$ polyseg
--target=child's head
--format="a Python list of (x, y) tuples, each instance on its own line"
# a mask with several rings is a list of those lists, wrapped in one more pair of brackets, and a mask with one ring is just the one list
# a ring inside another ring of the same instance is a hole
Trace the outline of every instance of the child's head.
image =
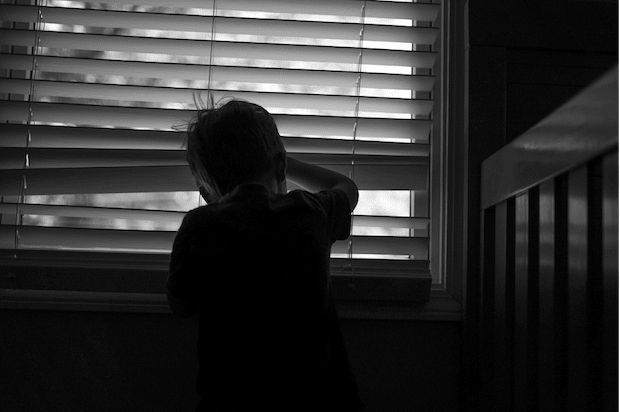
[(210, 196), (217, 200), (240, 184), (249, 182), (274, 170), (277, 162), (285, 158), (285, 150), (276, 125), (271, 115), (261, 106), (241, 100), (230, 100), (216, 107), (199, 110), (196, 116), (189, 125), (187, 131), (187, 146), (186, 155), (191, 170), (198, 184), (206, 190)]

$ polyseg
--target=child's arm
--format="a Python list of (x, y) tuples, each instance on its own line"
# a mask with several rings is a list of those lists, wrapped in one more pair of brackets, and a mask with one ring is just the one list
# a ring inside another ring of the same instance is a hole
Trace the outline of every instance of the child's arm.
[(358, 189), (356, 184), (349, 178), (341, 174), (328, 169), (303, 162), (288, 156), (287, 159), (287, 179), (312, 192), (317, 192), (322, 190), (339, 189), (343, 191), (347, 195), (350, 205), (352, 211), (357, 204), (358, 198)]

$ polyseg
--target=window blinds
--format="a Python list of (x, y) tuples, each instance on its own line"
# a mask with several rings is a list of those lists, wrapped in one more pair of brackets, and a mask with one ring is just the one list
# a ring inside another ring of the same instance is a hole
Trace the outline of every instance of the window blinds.
[(437, 26), (440, 5), (419, 2), (306, 0), (294, 1), (209, 0), (109, 0), (102, 2), (35, 0), (0, 3), (0, 215), (0, 247), (6, 249), (42, 249), (168, 253), (184, 212), (202, 204), (182, 151), (185, 125), (195, 110), (193, 95), (208, 90), (216, 101), (229, 95), (260, 104), (274, 115), (288, 152), (297, 158), (353, 176), (361, 191), (351, 239), (333, 245), (334, 266), (341, 261), (360, 266), (428, 269), (429, 163), (433, 119)]

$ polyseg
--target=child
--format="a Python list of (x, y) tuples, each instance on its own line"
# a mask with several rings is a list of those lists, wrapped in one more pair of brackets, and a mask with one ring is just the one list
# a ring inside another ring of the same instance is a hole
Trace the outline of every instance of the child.
[[(270, 411), (357, 411), (362, 409), (356, 384), (351, 374), (330, 287), (329, 264), (331, 243), (349, 237), (351, 213), (357, 203), (358, 193), (355, 183), (343, 175), (287, 157), (273, 117), (259, 105), (237, 100), (232, 100), (218, 108), (201, 110), (189, 126), (187, 136), (187, 159), (191, 170), (208, 205), (192, 210), (186, 215), (174, 241), (168, 283), (168, 302), (173, 313), (188, 316), (199, 314), (198, 354), (200, 367), (197, 385), (201, 400), (198, 410), (221, 411), (245, 411), (265, 408)], [(317, 194), (297, 189), (287, 194), (286, 179)]]

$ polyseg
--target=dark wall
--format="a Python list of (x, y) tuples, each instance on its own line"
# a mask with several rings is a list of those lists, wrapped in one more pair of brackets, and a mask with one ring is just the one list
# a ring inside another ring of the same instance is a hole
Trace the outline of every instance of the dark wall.
[(555, 50), (507, 49), (506, 56), (506, 142), (512, 141), (545, 117), (599, 77), (617, 62), (617, 55), (597, 51), (589, 52)]
[[(469, 2), (469, 44), (471, 55), (470, 79), (475, 80), (470, 89), (470, 100), (473, 104), (486, 102), (485, 94), (493, 94), (491, 102), (500, 104), (479, 113), (487, 112), (490, 117), (504, 120), (505, 128), (504, 144), (516, 138), (617, 63), (618, 43), (617, 1), (553, 0), (543, 0), (534, 2), (477, 0)], [(486, 68), (479, 67), (482, 62), (490, 66)], [(492, 89), (484, 88), (493, 85)], [(480, 56), (481, 52), (488, 55)]]
[(568, 50), (589, 52), (594, 51), (617, 53), (618, 40), (616, 35), (618, 2), (614, 0), (541, 0), (525, 3), (518, 0), (506, 0), (501, 2), (490, 0), (469, 1), (470, 44), (475, 45), (481, 44), (500, 47), (557, 50)]
[[(61, 411), (191, 411), (197, 399), (193, 388), (197, 370), (195, 345), (197, 336), (195, 319), (181, 319), (171, 315), (153, 314), (17, 310), (1, 310), (0, 315), (0, 395), (2, 412)], [(342, 325), (352, 364), (367, 411), (454, 411), (458, 404), (458, 380), (460, 337), (460, 325), (453, 322), (429, 322), (358, 320), (344, 319)]]

